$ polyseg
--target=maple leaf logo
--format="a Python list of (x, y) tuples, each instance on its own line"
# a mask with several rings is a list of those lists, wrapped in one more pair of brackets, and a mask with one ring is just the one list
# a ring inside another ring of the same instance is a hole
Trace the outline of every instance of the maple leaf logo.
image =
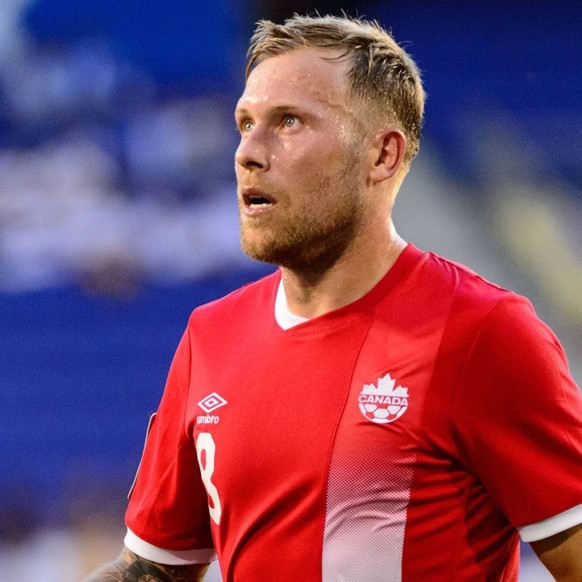
[(364, 384), (362, 392), (364, 394), (375, 394), (390, 395), (406, 397), (408, 396), (408, 388), (399, 386), (395, 388), (396, 382), (390, 375), (388, 372), (386, 375), (378, 379), (378, 387), (374, 384)]
[(408, 408), (409, 395), (408, 388), (396, 385), (396, 380), (391, 377), (389, 372), (386, 375), (378, 379), (377, 387), (374, 383), (363, 385), (362, 390), (358, 398), (359, 409), (366, 419), (378, 424), (387, 424), (401, 417)]

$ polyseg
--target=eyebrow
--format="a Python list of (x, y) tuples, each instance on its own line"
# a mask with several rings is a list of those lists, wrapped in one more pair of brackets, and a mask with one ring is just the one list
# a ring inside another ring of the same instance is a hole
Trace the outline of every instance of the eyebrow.
[[(300, 106), (296, 105), (286, 104), (281, 104), (273, 107), (268, 110), (268, 114), (271, 116), (275, 116), (278, 114), (285, 112), (299, 112), (303, 111)], [(251, 115), (248, 109), (244, 107), (236, 107), (234, 112), (235, 116), (246, 115)]]

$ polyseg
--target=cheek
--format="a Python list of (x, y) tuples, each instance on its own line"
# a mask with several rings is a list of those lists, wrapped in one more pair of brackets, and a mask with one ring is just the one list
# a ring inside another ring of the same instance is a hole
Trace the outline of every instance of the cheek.
[(281, 144), (281, 148), (278, 152), (274, 152), (273, 158), (281, 162), (287, 168), (298, 172), (299, 176), (310, 174), (314, 172), (326, 172), (335, 167), (346, 163), (346, 148), (332, 137), (328, 139), (323, 138), (315, 140), (307, 141), (298, 144), (290, 140)]

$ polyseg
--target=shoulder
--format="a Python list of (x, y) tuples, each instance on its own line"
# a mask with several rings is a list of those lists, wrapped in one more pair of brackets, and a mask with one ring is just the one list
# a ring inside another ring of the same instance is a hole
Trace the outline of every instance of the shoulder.
[(470, 358), (483, 357), (491, 362), (519, 351), (528, 353), (552, 350), (561, 359), (561, 349), (553, 333), (547, 325), (539, 319), (530, 301), (525, 297), (491, 282), (465, 266), (431, 253), (425, 253), (415, 284), (425, 289), (422, 293), (423, 301), (432, 307), (428, 314), (445, 322), (440, 350), (440, 354), (457, 362), (466, 361)]
[(466, 317), (469, 313), (481, 321), (485, 318), (503, 316), (511, 318), (512, 314), (527, 312), (533, 313), (533, 309), (528, 299), (510, 290), (488, 280), (468, 267), (464, 265), (433, 253), (426, 252), (422, 264), (424, 284), (441, 293), (449, 293), (451, 300), (451, 315), (462, 315)]
[[(501, 390), (513, 394), (518, 384), (532, 393), (534, 383), (539, 386), (560, 386), (560, 394), (566, 384), (572, 384), (566, 355), (555, 333), (537, 314), (532, 304), (528, 298), (493, 283), (461, 264), (427, 252), (425, 269), (432, 284), (450, 293), (449, 309), (440, 350), (445, 359), (461, 363), (458, 372), (472, 393), (482, 378), (487, 378)], [(508, 383), (513, 383), (513, 390), (506, 390)]]
[(281, 274), (277, 271), (259, 279), (246, 284), (222, 297), (197, 307), (190, 316), (189, 326), (196, 325), (212, 324), (224, 319), (231, 321), (238, 315), (249, 314), (254, 314), (258, 311), (265, 312), (267, 307), (271, 302), (274, 306), (274, 300)]

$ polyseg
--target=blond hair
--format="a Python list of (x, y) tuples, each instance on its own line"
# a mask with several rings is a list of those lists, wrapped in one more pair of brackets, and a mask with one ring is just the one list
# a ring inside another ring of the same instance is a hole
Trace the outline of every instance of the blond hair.
[(418, 152), (424, 109), (425, 95), (418, 67), (410, 56), (378, 22), (344, 16), (301, 16), (296, 14), (282, 25), (261, 19), (257, 24), (250, 42), (246, 72), (247, 78), (255, 65), (268, 58), (286, 53), (299, 48), (320, 48), (339, 51), (341, 58), (346, 57), (351, 60), (351, 66), (347, 73), (348, 86), (351, 95), (371, 109), (365, 113), (368, 120), (390, 121), (397, 124), (407, 139), (407, 146), (403, 162), (407, 167)]

